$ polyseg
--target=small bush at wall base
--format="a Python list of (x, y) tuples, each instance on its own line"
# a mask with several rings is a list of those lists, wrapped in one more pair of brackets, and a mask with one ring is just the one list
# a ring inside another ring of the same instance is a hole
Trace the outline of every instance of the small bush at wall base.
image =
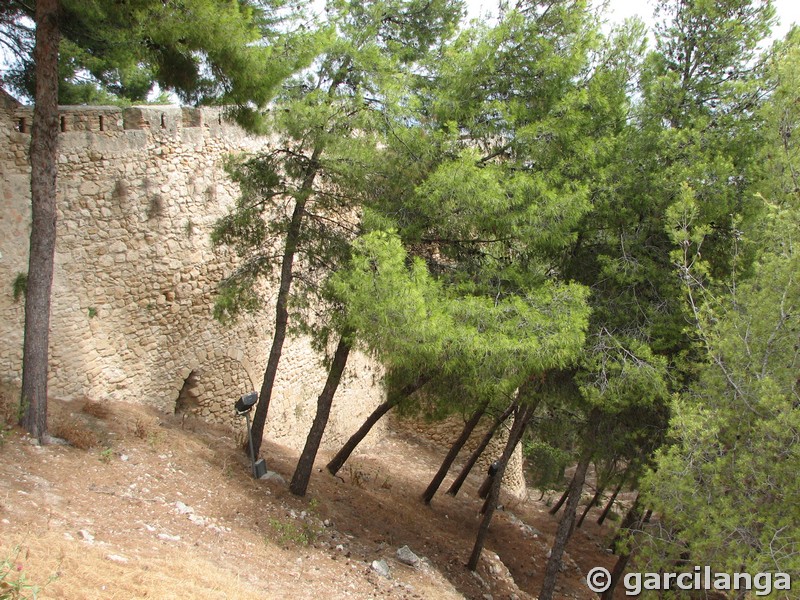
[(75, 419), (69, 419), (62, 422), (55, 424), (52, 429), (52, 433), (55, 437), (63, 439), (72, 446), (79, 449), (86, 450), (96, 446), (98, 442), (96, 435), (82, 423)]
[(87, 400), (81, 408), (81, 412), (99, 419), (104, 420), (108, 418), (110, 414), (110, 411), (106, 403), (89, 400)]
[(19, 390), (15, 390), (10, 386), (3, 384), (0, 387), (0, 430), (5, 426), (11, 427), (16, 424), (19, 418)]

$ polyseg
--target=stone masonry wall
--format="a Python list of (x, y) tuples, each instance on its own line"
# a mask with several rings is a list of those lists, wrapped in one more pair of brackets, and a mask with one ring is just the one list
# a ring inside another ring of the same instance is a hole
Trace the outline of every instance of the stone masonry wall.
[[(431, 421), (421, 418), (393, 417), (391, 424), (392, 429), (412, 436), (430, 441), (438, 448), (442, 449), (441, 456), (443, 460), (446, 453), (460, 434), (469, 416), (452, 415), (444, 419)], [(522, 500), (527, 497), (527, 488), (523, 473), (522, 462), (522, 448), (518, 445), (509, 462), (503, 480), (503, 490), (515, 499)], [(486, 476), (490, 464), (501, 457), (505, 446), (513, 417), (501, 426), (474, 467), (472, 472), (480, 475), (481, 479)], [(452, 467), (442, 486), (444, 491), (460, 471), (461, 466), (470, 454), (478, 445), (494, 421), (494, 417), (484, 416), (475, 429), (456, 459), (456, 466)]]
[[(50, 395), (57, 398), (139, 402), (170, 412), (178, 408), (193, 411), (205, 419), (244, 427), (231, 408), (240, 394), (259, 389), (273, 333), (272, 310), (243, 318), (232, 325), (222, 325), (212, 318), (213, 299), (218, 282), (235, 267), (235, 257), (224, 249), (213, 251), (208, 240), (212, 226), (232, 206), (239, 191), (222, 168), (228, 155), (255, 152), (268, 146), (268, 139), (249, 136), (241, 129), (225, 122), (219, 110), (159, 106), (122, 109), (115, 107), (60, 107), (61, 125), (58, 190), (58, 231), (51, 316), (51, 358)], [(12, 287), (17, 274), (26, 273), (30, 230), (30, 169), (28, 157), (32, 111), (0, 93), (0, 380), (20, 383), (24, 316), (23, 300), (13, 300)], [(284, 349), (266, 429), (266, 437), (299, 450), (304, 444), (326, 374), (308, 339), (289, 339)], [(323, 441), (323, 447), (337, 450), (384, 398), (380, 367), (358, 353), (351, 354)], [(464, 421), (453, 418), (437, 423), (396, 419), (393, 426), (426, 437), (446, 449), (459, 433)], [(525, 494), (520, 455), (516, 453), (505, 479), (505, 489), (519, 498)], [(489, 449), (477, 469), (485, 473), (488, 463), (502, 453), (502, 435)], [(363, 444), (368, 446), (381, 438), (387, 424), (380, 422)], [(483, 432), (474, 433), (466, 449), (471, 450)]]
[[(220, 111), (160, 106), (122, 109), (114, 107), (62, 107), (58, 189), (58, 231), (51, 325), (51, 396), (64, 398), (141, 402), (172, 412), (180, 395), (185, 406), (209, 420), (242, 423), (233, 415), (232, 404), (240, 394), (259, 388), (272, 336), (272, 310), (225, 327), (211, 317), (216, 285), (236, 264), (231, 252), (211, 249), (209, 236), (213, 223), (233, 205), (238, 192), (221, 167), (226, 156), (265, 148), (267, 139), (252, 137), (223, 120)], [(26, 272), (30, 224), (30, 171), (28, 156), (32, 110), (0, 95), (0, 379), (13, 382), (20, 381), (24, 316), (23, 300), (14, 301), (11, 288), (17, 275)], [(267, 426), (266, 437), (298, 449), (302, 448), (325, 377), (319, 358), (305, 339), (291, 339), (285, 347)], [(360, 354), (352, 357), (336, 399), (323, 445), (333, 449), (348, 437), (384, 397), (379, 368)], [(380, 428), (369, 439), (379, 439)]]

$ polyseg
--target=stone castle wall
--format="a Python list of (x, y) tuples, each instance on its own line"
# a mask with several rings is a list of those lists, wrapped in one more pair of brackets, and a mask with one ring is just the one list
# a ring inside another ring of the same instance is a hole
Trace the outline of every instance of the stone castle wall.
[[(240, 394), (259, 389), (273, 334), (272, 297), (267, 301), (268, 310), (224, 326), (211, 317), (217, 283), (235, 267), (235, 256), (226, 249), (213, 250), (209, 242), (212, 225), (231, 208), (239, 191), (222, 167), (229, 155), (256, 152), (268, 146), (268, 139), (251, 136), (224, 120), (219, 110), (161, 106), (124, 109), (113, 107), (61, 107), (58, 189), (58, 227), (52, 300), (50, 350), (51, 358), (50, 395), (59, 398), (139, 402), (172, 412), (176, 407), (190, 409), (208, 420), (243, 426), (231, 407)], [(32, 108), (20, 106), (0, 93), (0, 380), (20, 382), (24, 316), (23, 299), (13, 300), (13, 282), (18, 275), (26, 272), (30, 231), (30, 169), (28, 157)], [(300, 450), (306, 439), (326, 373), (307, 339), (293, 338), (285, 344), (265, 433), (269, 439)], [(323, 441), (323, 447), (337, 450), (384, 398), (380, 368), (361, 354), (351, 353)], [(447, 449), (464, 424), (457, 418), (433, 425), (404, 419), (396, 425)], [(518, 455), (505, 482), (515, 496), (525, 493)], [(380, 422), (364, 443), (368, 445), (380, 439), (386, 425)], [(501, 447), (487, 451), (487, 457), (501, 454)]]
[[(218, 282), (234, 268), (235, 258), (227, 249), (213, 250), (208, 239), (214, 222), (231, 208), (239, 190), (222, 169), (226, 156), (263, 149), (267, 142), (225, 122), (218, 110), (160, 106), (123, 109), (112, 107), (60, 107), (61, 121), (58, 191), (58, 230), (51, 318), (51, 363), (50, 392), (53, 397), (142, 402), (172, 412), (177, 402), (209, 420), (242, 423), (233, 415), (232, 404), (241, 394), (259, 388), (272, 337), (272, 310), (224, 326), (212, 318), (213, 299)], [(30, 169), (28, 157), (32, 111), (0, 96), (0, 379), (13, 382), (20, 381), (24, 315), (23, 300), (14, 301), (11, 287), (17, 275), (26, 272), (30, 224)], [(306, 339), (291, 339), (286, 344), (267, 425), (267, 437), (292, 447), (302, 449), (326, 375), (319, 358)], [(378, 367), (359, 354), (352, 357), (336, 399), (324, 445), (333, 449), (346, 439), (383, 398)]]

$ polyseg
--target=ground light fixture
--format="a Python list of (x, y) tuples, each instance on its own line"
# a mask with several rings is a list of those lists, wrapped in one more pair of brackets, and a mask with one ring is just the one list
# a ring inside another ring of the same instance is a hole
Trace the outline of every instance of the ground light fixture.
[(249, 445), (253, 477), (257, 479), (266, 474), (266, 465), (263, 459), (256, 460), (253, 441), (250, 419), (250, 413), (258, 398), (257, 392), (253, 391), (240, 397), (236, 402), (234, 406), (237, 415), (246, 417)]

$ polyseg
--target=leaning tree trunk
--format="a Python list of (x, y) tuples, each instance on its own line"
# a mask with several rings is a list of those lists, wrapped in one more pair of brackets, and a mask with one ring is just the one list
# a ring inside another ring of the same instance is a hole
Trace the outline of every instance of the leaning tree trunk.
[(495, 478), (487, 499), (486, 509), (477, 534), (474, 547), (467, 565), (468, 569), (472, 571), (476, 570), (488, 532), (489, 526), (498, 502), (502, 481), (507, 464), (511, 456), (522, 437), (525, 429), (536, 409), (536, 405), (526, 404), (518, 408), (504, 451), (499, 462)]
[(341, 338), (337, 346), (324, 388), (318, 398), (316, 415), (305, 444), (289, 487), (292, 493), (299, 496), (305, 495), (315, 460), (330, 413), (335, 393), (341, 380), (342, 374), (346, 365), (351, 346), (346, 332)]
[(494, 422), (492, 426), (486, 433), (480, 443), (472, 453), (459, 474), (448, 489), (447, 493), (455, 497), (479, 458), (488, 446), (491, 440), (499, 427), (511, 414), (517, 404), (515, 399), (506, 409)]
[(250, 456), (258, 456), (261, 445), (275, 380), (287, 332), (289, 315), (288, 306), (293, 278), (293, 267), (301, 236), (306, 204), (313, 190), (313, 184), (319, 169), (319, 158), (322, 151), (321, 146), (317, 146), (312, 153), (301, 188), (295, 201), (295, 205), (287, 231), (281, 265), (280, 280), (275, 309), (275, 328), (272, 344), (259, 395), (259, 399), (254, 414), (251, 429), (253, 448)]
[[(601, 595), (601, 600), (613, 600), (614, 591), (624, 573), (626, 567), (631, 557), (631, 550), (625, 549), (618, 559), (612, 571), (609, 584), (609, 588)], [(624, 533), (641, 526), (644, 519), (639, 517), (638, 504), (639, 497), (638, 494), (632, 506), (615, 537), (612, 546), (612, 550), (615, 550), (618, 543)]]
[(393, 408), (428, 382), (431, 378), (424, 376), (420, 376), (413, 382), (403, 387), (394, 398), (391, 398), (377, 407), (368, 417), (362, 425), (348, 440), (334, 457), (326, 466), (327, 469), (332, 475), (336, 475), (355, 449), (368, 434), (378, 421)]
[(610, 575), (609, 587), (601, 594), (601, 600), (613, 600), (615, 589), (622, 577), (629, 561), (631, 556), (630, 552), (625, 552), (624, 554), (620, 555)]
[(549, 510), (549, 515), (555, 515), (567, 499), (570, 493), (570, 490), (572, 486), (572, 480), (569, 485), (564, 492), (557, 503)]
[(21, 425), (42, 443), (47, 435), (49, 339), (51, 292), (53, 279), (57, 213), (56, 206), (59, 122), (58, 107), (59, 5), (58, 0), (36, 0), (35, 19), (36, 26), (34, 56), (36, 81), (34, 115), (31, 134), (30, 158), (31, 168), (31, 202), (32, 214), (29, 259), (25, 299), (25, 319), (21, 400)]
[(488, 401), (484, 401), (477, 409), (471, 417), (465, 424), (460, 434), (451, 447), (437, 472), (421, 497), (428, 506), (447, 474), (455, 459), (484, 414), (488, 405)]
[(361, 426), (347, 441), (326, 466), (326, 468), (332, 475), (336, 475), (355, 449), (368, 434), (377, 422), (386, 414), (399, 403), (399, 399), (385, 401), (372, 412)]
[(617, 548), (623, 536), (629, 531), (640, 525), (642, 517), (639, 508), (639, 495), (638, 492), (630, 508), (626, 514), (609, 547), (612, 552), (616, 554)]
[(568, 498), (564, 512), (558, 527), (546, 569), (543, 584), (539, 596), (539, 600), (552, 600), (555, 588), (557, 576), (561, 566), (561, 560), (575, 521), (576, 511), (580, 498), (586, 475), (591, 458), (591, 451), (585, 449), (580, 459), (568, 491)]
[(609, 513), (618, 495), (622, 489), (627, 478), (627, 470), (623, 475), (617, 487), (609, 500), (600, 516), (597, 520), (597, 525), (602, 525)]
[(597, 488), (595, 495), (586, 507), (576, 525), (577, 529), (581, 527), (585, 519), (591, 508), (595, 506), (599, 500), (604, 490), (603, 485)]

